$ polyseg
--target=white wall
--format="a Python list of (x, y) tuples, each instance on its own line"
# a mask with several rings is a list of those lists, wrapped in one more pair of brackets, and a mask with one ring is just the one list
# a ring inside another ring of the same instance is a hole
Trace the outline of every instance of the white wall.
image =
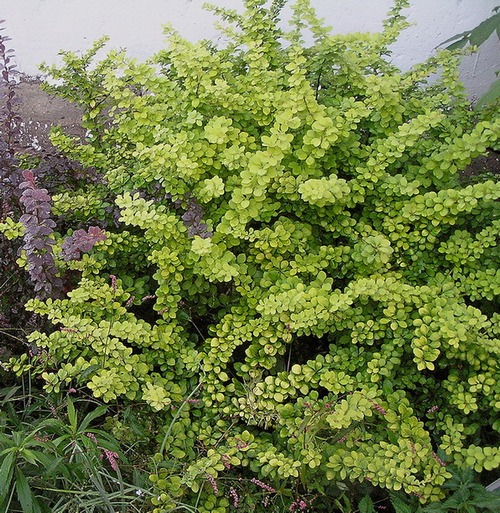
[[(49, 63), (57, 62), (57, 54), (60, 49), (71, 50), (81, 50), (87, 48), (93, 40), (105, 34), (110, 36), (112, 47), (127, 48), (129, 55), (145, 59), (163, 46), (162, 23), (171, 22), (185, 36), (191, 39), (218, 38), (217, 33), (212, 24), (214, 18), (202, 8), (203, 0), (0, 0), (0, 19), (6, 19), (4, 34), (12, 36), (11, 46), (15, 49), (19, 70), (30, 75), (36, 75), (38, 64), (42, 61)], [(476, 26), (479, 22), (491, 15), (493, 7), (500, 4), (500, 0), (411, 0), (411, 8), (407, 11), (413, 26), (404, 33), (394, 48), (393, 59), (398, 66), (405, 69), (431, 55), (438, 44), (452, 35)], [(392, 5), (392, 0), (312, 0), (312, 4), (335, 32), (372, 31), (380, 29), (386, 13)], [(500, 43), (495, 34), (481, 49), (478, 54), (464, 59), (463, 76), (472, 97), (476, 97), (486, 91), (495, 76), (494, 72), (500, 68)], [(212, 0), (213, 4), (235, 7), (241, 6), (240, 0)]]

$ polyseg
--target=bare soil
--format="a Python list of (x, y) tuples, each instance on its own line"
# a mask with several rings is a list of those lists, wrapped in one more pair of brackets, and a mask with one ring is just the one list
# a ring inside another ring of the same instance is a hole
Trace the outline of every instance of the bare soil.
[(23, 130), (23, 142), (26, 144), (30, 142), (35, 146), (46, 147), (50, 145), (48, 135), (51, 127), (58, 126), (62, 126), (66, 132), (75, 135), (83, 136), (83, 130), (80, 125), (81, 117), (81, 113), (78, 108), (62, 98), (56, 97), (45, 92), (40, 87), (39, 82), (31, 80), (26, 80), (19, 83), (16, 88), (18, 102), (17, 109), (24, 123)]

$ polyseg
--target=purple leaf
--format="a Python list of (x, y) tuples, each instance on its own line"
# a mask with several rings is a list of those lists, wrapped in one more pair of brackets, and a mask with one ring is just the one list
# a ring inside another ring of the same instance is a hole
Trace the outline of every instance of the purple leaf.
[(32, 198), (37, 201), (40, 201), (47, 202), (51, 200), (51, 198), (46, 189), (34, 189), (32, 193)]
[(40, 237), (52, 235), (53, 231), (50, 227), (42, 225), (40, 225), (36, 227), (33, 227), (30, 231), (33, 236)]
[(56, 223), (50, 218), (51, 206), (51, 198), (47, 190), (36, 187), (35, 176), (32, 171), (26, 170), (22, 172), (25, 180), (18, 187), (23, 190), (20, 200), (26, 212), (20, 219), (25, 228), (23, 249), (26, 253), (28, 272), (35, 285), (35, 291), (47, 295), (52, 295), (62, 289), (62, 280), (56, 276), (58, 271), (55, 263), (52, 246), (56, 243), (52, 237)]
[(107, 237), (104, 231), (98, 227), (89, 227), (88, 232), (82, 229), (77, 230), (70, 236), (66, 238), (62, 245), (62, 255), (65, 260), (75, 260), (81, 258), (81, 254), (91, 251), (96, 242), (105, 240)]

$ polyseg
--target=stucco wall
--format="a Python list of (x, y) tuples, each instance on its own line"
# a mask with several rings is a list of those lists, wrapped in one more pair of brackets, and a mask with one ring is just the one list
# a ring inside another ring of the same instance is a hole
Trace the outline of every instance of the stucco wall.
[[(85, 49), (94, 40), (104, 34), (110, 36), (112, 47), (126, 48), (130, 54), (143, 60), (162, 47), (163, 37), (161, 24), (171, 22), (185, 36), (191, 39), (219, 37), (212, 25), (213, 16), (202, 9), (203, 0), (0, 0), (0, 19), (6, 19), (5, 29), (12, 38), (11, 46), (15, 48), (19, 70), (30, 75), (36, 75), (38, 64), (42, 61), (52, 63), (57, 61), (57, 54), (60, 49), (75, 50)], [(500, 0), (411, 0), (411, 7), (408, 11), (409, 19), (413, 24), (402, 36), (394, 47), (393, 60), (399, 67), (406, 69), (430, 56), (438, 44), (453, 35), (473, 27), (491, 14), (493, 7), (500, 4)], [(372, 31), (380, 29), (386, 13), (392, 5), (392, 0), (312, 0), (312, 4), (335, 32)], [(497, 36), (492, 36), (476, 55), (466, 58), (463, 65), (463, 77), (473, 98), (486, 91), (495, 76), (494, 71), (500, 68), (500, 44)], [(212, 0), (217, 4), (236, 8), (241, 5), (240, 0)]]

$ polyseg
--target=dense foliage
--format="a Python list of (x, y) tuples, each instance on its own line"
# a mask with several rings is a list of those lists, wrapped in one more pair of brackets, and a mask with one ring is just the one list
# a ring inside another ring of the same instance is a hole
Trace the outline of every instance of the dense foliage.
[[(400, 11), (408, 2), (398, 0), (380, 34), (331, 35), (318, 21), (306, 0), (297, 1), (289, 33), (278, 27), (282, 1), (245, 0), (245, 12), (214, 8), (223, 20), (227, 43), (219, 49), (210, 42), (190, 43), (169, 28), (168, 46), (149, 63), (137, 63), (116, 52), (96, 64), (93, 57), (105, 42), (100, 41), (84, 56), (66, 53), (64, 67), (44, 68), (56, 81), (45, 87), (81, 105), (87, 135), (83, 142), (56, 130), (51, 137), (58, 149), (93, 173), (93, 182), (52, 196), (51, 205), (38, 209), (60, 222), (38, 233), (51, 238), (50, 250), (39, 244), (44, 255), (52, 254), (63, 296), (31, 300), (26, 308), (51, 320), (53, 330), (32, 332), (28, 340), (39, 352), (11, 362), (11, 369), (41, 374), (49, 393), (85, 387), (104, 402), (143, 403), (159, 425), (153, 476), (155, 513), (168, 512), (176, 506), (221, 513), (236, 508), (303, 511), (309, 508), (331, 511), (334, 498), (355, 482), (415, 496), (423, 503), (444, 497), (443, 485), (451, 476), (447, 464), (489, 471), (500, 465), (497, 442), (500, 389), (496, 379), (498, 318), (495, 301), (500, 288), (496, 242), (500, 228), (496, 216), (500, 186), (494, 180), (462, 187), (457, 174), (499, 140), (500, 122), (470, 111), (458, 78), (459, 55), (446, 51), (403, 74), (388, 62), (389, 47), (406, 24)], [(115, 436), (130, 437), (118, 415), (106, 424)], [(47, 203), (47, 196), (33, 197), (34, 184), (26, 174), (23, 197)], [(19, 262), (31, 271), (29, 244), (25, 231), (24, 253)], [(306, 30), (314, 35), (312, 47), (302, 40)], [(24, 231), (11, 221), (5, 232)]]

